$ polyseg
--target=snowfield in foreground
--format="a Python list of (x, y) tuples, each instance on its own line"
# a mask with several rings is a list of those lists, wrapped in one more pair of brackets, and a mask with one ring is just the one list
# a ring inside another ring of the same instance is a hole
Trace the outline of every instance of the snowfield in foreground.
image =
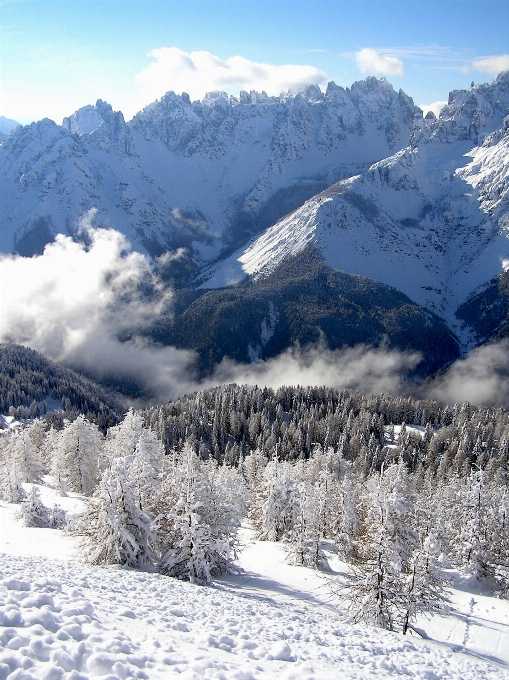
[[(266, 678), (291, 679), (332, 678), (336, 679), (405, 677), (429, 679), (455, 678), (459, 680), (509, 678), (509, 602), (468, 590), (455, 589), (452, 596), (454, 612), (448, 617), (418, 623), (434, 641), (395, 634), (363, 626), (351, 626), (341, 621), (324, 577), (311, 570), (286, 564), (284, 551), (279, 544), (252, 541), (248, 530), (243, 530), (244, 548), (237, 562), (244, 572), (218, 581), (211, 587), (198, 586), (159, 575), (116, 567), (87, 567), (74, 558), (74, 541), (58, 530), (26, 528), (13, 517), (19, 506), (1, 504), (0, 517), (0, 680), (76, 680), (178, 677), (185, 679), (209, 678), (247, 680)], [(76, 499), (58, 497), (58, 502), (74, 510)]]

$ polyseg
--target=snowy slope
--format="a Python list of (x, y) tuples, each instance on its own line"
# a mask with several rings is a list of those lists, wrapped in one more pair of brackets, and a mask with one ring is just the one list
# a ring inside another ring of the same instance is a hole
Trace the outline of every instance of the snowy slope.
[(509, 263), (509, 118), (502, 119), (509, 105), (509, 75), (507, 71), (490, 86), (479, 86), (469, 93), (452, 93), (450, 105), (444, 108), (438, 121), (431, 119), (418, 120), (409, 147), (373, 165), (364, 174), (339, 182), (266, 231), (251, 243), (205, 273), (203, 288), (226, 286), (248, 275), (256, 277), (274, 271), (284, 258), (297, 254), (310, 244), (315, 245), (331, 267), (372, 278), (400, 289), (416, 302), (429, 308), (448, 320), (452, 327), (459, 331), (454, 318), (454, 310), (485, 283), (506, 269)]
[[(245, 572), (219, 581), (212, 587), (201, 587), (159, 575), (115, 567), (86, 567), (74, 558), (72, 539), (53, 529), (26, 529), (13, 518), (13, 506), (0, 507), (0, 674), (16, 680), (42, 679), (77, 680), (180, 677), (189, 679), (208, 678), (250, 680), (266, 678), (307, 679), (395, 678), (400, 677), (469, 680), (509, 678), (507, 646), (509, 608), (506, 601), (454, 591), (456, 611), (450, 618), (426, 625), (429, 635), (438, 632), (438, 643), (398, 635), (367, 627), (343, 624), (321, 577), (309, 569), (287, 565), (280, 545), (252, 541), (247, 532), (239, 561)], [(56, 559), (47, 558), (51, 548)], [(74, 499), (58, 499), (71, 504)]]
[(0, 252), (16, 251), (27, 256), (39, 251), (57, 233), (75, 233), (81, 219), (93, 210), (95, 224), (114, 227), (127, 235), (136, 248), (156, 254), (171, 248), (192, 246), (199, 261), (215, 256), (226, 242), (242, 242), (248, 232), (268, 225), (338, 179), (349, 176), (407, 144), (415, 115), (421, 112), (403, 92), (398, 93), (383, 79), (369, 78), (345, 90), (331, 83), (325, 94), (313, 86), (297, 96), (268, 97), (264, 94), (243, 93), (238, 100), (217, 92), (207, 95), (202, 102), (190, 102), (188, 96), (170, 93), (141, 112), (128, 124), (102, 100), (65, 118), (61, 127), (48, 120), (17, 129), (0, 148), (0, 198), (3, 207), (0, 223)]

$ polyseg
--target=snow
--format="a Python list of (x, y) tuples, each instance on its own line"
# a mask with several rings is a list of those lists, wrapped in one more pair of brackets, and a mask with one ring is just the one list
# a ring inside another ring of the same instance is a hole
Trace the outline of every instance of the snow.
[(20, 421), (16, 420), (13, 416), (0, 415), (0, 436), (4, 432), (6, 432), (10, 430), (14, 430), (18, 429), (21, 424)]
[[(238, 557), (239, 574), (218, 580), (212, 587), (201, 587), (157, 574), (118, 567), (88, 567), (80, 562), (74, 539), (59, 530), (25, 528), (15, 517), (17, 506), (1, 504), (0, 517), (0, 678), (54, 680), (123, 680), (127, 678), (209, 678), (247, 680), (278, 677), (282, 679), (391, 678), (400, 676), (426, 679), (453, 678), (460, 680), (509, 678), (509, 602), (484, 595), (477, 584), (459, 580), (453, 592), (453, 614), (418, 623), (432, 640), (399, 635), (363, 626), (351, 626), (341, 620), (326, 578), (322, 573), (288, 564), (282, 545), (252, 540), (252, 532), (244, 526), (241, 536), (244, 546)], [(71, 512), (79, 512), (81, 502), (78, 496), (59, 498), (46, 486), (40, 486), (44, 502), (49, 505), (56, 501)], [(333, 570), (342, 570), (342, 565), (329, 555)]]

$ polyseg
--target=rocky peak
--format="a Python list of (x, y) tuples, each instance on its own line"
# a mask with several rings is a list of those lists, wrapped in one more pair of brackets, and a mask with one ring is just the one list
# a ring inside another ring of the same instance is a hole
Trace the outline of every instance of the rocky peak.
[(415, 146), (428, 143), (453, 143), (459, 141), (469, 141), (476, 145), (482, 144), (486, 135), (501, 127), (503, 118), (506, 114), (509, 106), (509, 71), (499, 73), (495, 81), (489, 84), (473, 85), (467, 90), (454, 90), (449, 93), (448, 103), (442, 110), (438, 119), (434, 120), (425, 119), (425, 125), (419, 124), (415, 125), (411, 138), (411, 144)]
[(96, 106), (88, 105), (83, 107), (70, 116), (63, 119), (62, 126), (63, 127), (73, 133), (79, 134), (80, 136), (90, 134), (103, 124), (104, 121)]

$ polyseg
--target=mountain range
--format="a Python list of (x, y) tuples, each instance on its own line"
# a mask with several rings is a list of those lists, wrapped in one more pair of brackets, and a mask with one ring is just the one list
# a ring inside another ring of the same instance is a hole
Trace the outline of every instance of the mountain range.
[[(429, 374), (474, 346), (508, 333), (509, 210), (509, 71), (490, 83), (452, 92), (439, 117), (424, 115), (407, 95), (373, 76), (344, 89), (331, 82), (324, 93), (316, 86), (278, 97), (242, 92), (238, 98), (214, 91), (198, 102), (170, 92), (127, 122), (103, 100), (79, 110), (58, 125), (48, 119), (14, 129), (0, 145), (0, 251), (28, 257), (40, 253), (57, 233), (79, 235), (81, 220), (122, 231), (137, 249), (152, 256), (167, 280), (176, 288), (173, 316), (156, 319), (153, 327), (144, 331), (160, 342), (197, 350), (205, 373), (226, 355), (243, 362), (274, 356), (295, 342), (303, 344), (322, 338), (333, 348), (363, 342), (419, 350), (424, 358), (417, 372)], [(173, 259), (156, 258), (168, 251), (177, 251)]]

